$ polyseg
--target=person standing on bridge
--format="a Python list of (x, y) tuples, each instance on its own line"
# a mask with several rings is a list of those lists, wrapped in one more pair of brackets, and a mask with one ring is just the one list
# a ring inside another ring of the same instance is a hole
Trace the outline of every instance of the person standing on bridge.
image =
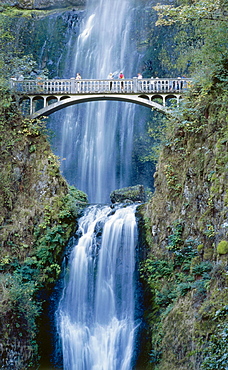
[[(140, 83), (138, 83), (138, 87), (139, 91), (142, 91), (142, 82)], [(141, 73), (138, 73), (137, 78), (139, 80), (143, 78)]]
[[(77, 92), (80, 92), (81, 83), (79, 81), (77, 84)], [(80, 73), (77, 73), (76, 78), (76, 80), (81, 80), (81, 76)]]
[[(119, 77), (119, 79), (124, 79), (124, 75), (123, 72), (120, 72)], [(123, 91), (124, 84), (122, 80), (121, 83), (121, 90)]]
[[(113, 73), (109, 73), (108, 77), (106, 77), (110, 80), (114, 79), (113, 78)], [(111, 92), (112, 88), (112, 81), (110, 81), (109, 84), (109, 89)]]

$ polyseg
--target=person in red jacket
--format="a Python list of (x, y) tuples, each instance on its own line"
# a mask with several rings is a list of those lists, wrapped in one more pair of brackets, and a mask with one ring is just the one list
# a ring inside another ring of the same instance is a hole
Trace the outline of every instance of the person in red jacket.
[[(120, 79), (124, 79), (124, 75), (123, 72), (120, 72), (119, 77)], [(124, 86), (123, 81), (121, 81), (121, 89), (123, 92), (123, 88)]]

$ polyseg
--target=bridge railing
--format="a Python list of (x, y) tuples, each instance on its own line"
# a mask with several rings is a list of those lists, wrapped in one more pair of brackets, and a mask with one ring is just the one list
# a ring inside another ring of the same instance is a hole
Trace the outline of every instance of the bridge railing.
[(37, 79), (35, 80), (22, 80), (22, 81), (11, 79), (10, 82), (12, 90), (20, 94), (27, 95), (37, 95), (80, 94), (93, 94), (108, 93), (112, 94), (121, 93), (137, 94), (142, 93), (170, 93), (172, 92), (179, 93), (188, 87), (192, 80), (185, 78), (171, 78), (161, 79), (157, 78), (143, 79), (139, 79), (135, 78), (131, 79), (113, 79), (111, 80), (107, 79), (103, 80), (93, 79), (84, 79), (80, 80), (72, 79)]

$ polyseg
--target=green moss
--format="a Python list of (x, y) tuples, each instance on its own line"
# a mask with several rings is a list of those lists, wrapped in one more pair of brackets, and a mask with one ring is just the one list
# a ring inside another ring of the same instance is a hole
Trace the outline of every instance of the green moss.
[(204, 245), (203, 244), (199, 244), (197, 247), (198, 252), (202, 251), (204, 247)]
[(227, 190), (224, 197), (224, 202), (227, 207), (228, 204), (228, 190)]
[(35, 230), (35, 235), (36, 239), (35, 243), (36, 247), (34, 254), (35, 259), (33, 263), (40, 272), (40, 279), (47, 287), (51, 284), (55, 282), (59, 275), (61, 261), (60, 257), (67, 242), (75, 228), (75, 221), (82, 206), (87, 204), (87, 195), (72, 186), (69, 189), (69, 193), (63, 196), (56, 196), (50, 205), (46, 205), (45, 208), (43, 222), (38, 225)]
[(205, 249), (204, 252), (203, 256), (204, 260), (212, 260), (213, 258), (214, 253), (214, 249), (211, 247), (209, 247)]
[(217, 253), (221, 255), (227, 254), (228, 252), (228, 241), (224, 240), (223, 240), (221, 241), (220, 241), (217, 247)]

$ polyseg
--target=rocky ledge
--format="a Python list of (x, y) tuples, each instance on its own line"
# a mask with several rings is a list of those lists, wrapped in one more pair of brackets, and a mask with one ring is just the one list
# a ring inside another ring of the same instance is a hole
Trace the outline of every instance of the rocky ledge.
[(119, 203), (138, 202), (145, 202), (146, 198), (145, 190), (143, 185), (135, 185), (137, 186), (128, 187), (120, 189), (114, 191), (110, 194), (110, 198), (112, 203)]

